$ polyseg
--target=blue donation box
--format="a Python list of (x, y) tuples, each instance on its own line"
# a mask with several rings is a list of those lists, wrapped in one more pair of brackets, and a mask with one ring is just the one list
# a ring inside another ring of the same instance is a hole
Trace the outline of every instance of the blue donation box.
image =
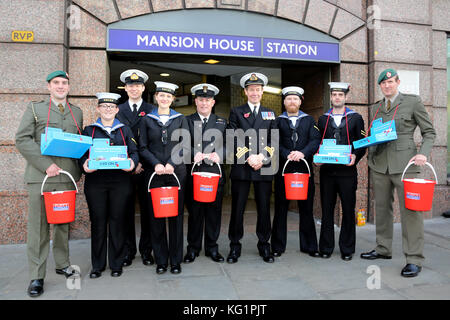
[(130, 161), (127, 156), (127, 146), (110, 146), (110, 139), (103, 139), (97, 138), (93, 140), (93, 144), (90, 150), (90, 157), (88, 163), (88, 169), (129, 169), (131, 165)]
[(322, 145), (320, 145), (318, 154), (314, 155), (313, 160), (314, 163), (319, 163), (340, 164), (349, 164), (351, 161), (351, 145), (337, 145), (335, 139), (324, 139)]
[(42, 155), (63, 157), (80, 159), (89, 148), (92, 144), (92, 137), (65, 132), (64, 133), (62, 129), (50, 127), (47, 127), (47, 135), (45, 132), (41, 134), (41, 144), (40, 146)]
[(372, 124), (372, 127), (370, 131), (370, 136), (353, 142), (354, 148), (356, 149), (375, 145), (388, 142), (397, 139), (397, 136), (395, 124), (395, 120), (393, 120), (383, 123), (381, 118), (375, 119)]

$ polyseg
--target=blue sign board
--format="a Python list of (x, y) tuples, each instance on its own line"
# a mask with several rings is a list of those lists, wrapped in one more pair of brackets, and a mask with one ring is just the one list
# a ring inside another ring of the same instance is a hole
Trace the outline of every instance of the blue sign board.
[(163, 52), (168, 53), (199, 54), (203, 54), (267, 58), (297, 60), (329, 62), (340, 63), (339, 43), (332, 43), (266, 38), (228, 35), (222, 35), (191, 33), (150, 31), (115, 29), (108, 29), (108, 51), (115, 51)]

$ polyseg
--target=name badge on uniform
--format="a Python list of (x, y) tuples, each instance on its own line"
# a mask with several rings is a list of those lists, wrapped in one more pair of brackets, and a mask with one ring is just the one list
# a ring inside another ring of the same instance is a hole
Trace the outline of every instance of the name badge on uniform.
[(274, 112), (261, 112), (262, 119), (265, 120), (275, 120), (275, 116)]

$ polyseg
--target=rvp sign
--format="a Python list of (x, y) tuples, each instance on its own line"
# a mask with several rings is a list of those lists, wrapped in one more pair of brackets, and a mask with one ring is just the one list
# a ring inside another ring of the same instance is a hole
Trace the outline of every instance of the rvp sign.
[(31, 31), (12, 31), (11, 37), (12, 41), (17, 42), (32, 42), (34, 39), (34, 33)]

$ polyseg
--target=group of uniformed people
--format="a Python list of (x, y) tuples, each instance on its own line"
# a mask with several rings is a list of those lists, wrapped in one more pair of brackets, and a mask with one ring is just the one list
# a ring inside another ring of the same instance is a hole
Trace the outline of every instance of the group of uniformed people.
[[(231, 109), (228, 121), (212, 112), (219, 89), (208, 83), (197, 84), (190, 89), (195, 98), (196, 112), (186, 117), (171, 108), (178, 86), (171, 83), (156, 81), (155, 106), (143, 101), (142, 96), (148, 76), (140, 70), (130, 69), (120, 75), (129, 99), (119, 105), (120, 95), (112, 93), (97, 93), (99, 120), (83, 129), (83, 135), (109, 139), (111, 145), (126, 145), (131, 168), (119, 170), (93, 170), (88, 167), (89, 151), (78, 160), (41, 155), (39, 147), (41, 134), (48, 125), (72, 133), (79, 133), (83, 120), (81, 109), (67, 102), (66, 98), (69, 90), (69, 75), (63, 71), (52, 72), (47, 78), (50, 100), (29, 104), (16, 135), (16, 146), (27, 161), (25, 176), (29, 198), (29, 210), (27, 247), (31, 281), (27, 292), (32, 297), (42, 294), (49, 247), (49, 229), (39, 188), (45, 174), (49, 177), (45, 191), (74, 189), (73, 183), (58, 172), (63, 168), (79, 180), (81, 172), (85, 174), (84, 188), (91, 222), (91, 278), (100, 278), (108, 263), (113, 277), (121, 276), (124, 266), (130, 266), (137, 252), (134, 220), (136, 197), (140, 206), (141, 234), (138, 248), (144, 265), (156, 264), (156, 273), (163, 274), (170, 267), (170, 273), (181, 273), (181, 263), (192, 263), (201, 251), (203, 238), (205, 254), (217, 263), (226, 259), (219, 252), (217, 241), (220, 233), (225, 176), (221, 174), (215, 202), (204, 203), (193, 200), (191, 170), (223, 172), (227, 156), (232, 159), (231, 172), (231, 214), (228, 232), (230, 248), (226, 261), (235, 264), (240, 257), (244, 232), (243, 218), (250, 189), (253, 183), (257, 214), (256, 233), (258, 238), (257, 249), (264, 262), (270, 263), (285, 252), (287, 239), (287, 214), (290, 201), (286, 199), (282, 170), (275, 171), (272, 164), (275, 152), (279, 153), (279, 168), (307, 170), (313, 166), (312, 159), (324, 139), (335, 139), (337, 144), (348, 145), (366, 136), (363, 117), (345, 104), (350, 84), (330, 81), (331, 108), (315, 122), (314, 118), (300, 110), (304, 97), (304, 90), (296, 85), (283, 88), (282, 93), (285, 112), (277, 117), (274, 111), (261, 105), (263, 89), (268, 82), (266, 75), (255, 72), (242, 77), (240, 83), (248, 102)], [(395, 108), (398, 140), (371, 148), (369, 152), (369, 165), (375, 176), (375, 195), (377, 214), (377, 248), (360, 256), (364, 259), (391, 258), (393, 187), (399, 192), (404, 248), (407, 264), (402, 271), (402, 276), (415, 276), (420, 272), (423, 255), (423, 216), (404, 208), (399, 172), (412, 160), (417, 166), (425, 163), (430, 152), (435, 133), (426, 111), (418, 97), (399, 93), (397, 88), (400, 81), (395, 70), (389, 68), (381, 74), (378, 82), (385, 97), (371, 113), (373, 119), (379, 115), (389, 121)], [(314, 164), (320, 167), (320, 201), (322, 209), (322, 222), (318, 242), (313, 215), (315, 187), (313, 169), (310, 176), (307, 200), (298, 200), (300, 251), (314, 257), (329, 258), (334, 250), (334, 214), (337, 196), (342, 200), (342, 224), (339, 237), (340, 258), (349, 261), (355, 252), (355, 212), (357, 181), (357, 165), (367, 150), (352, 148), (350, 164)], [(154, 187), (181, 185), (178, 194), (178, 216), (157, 219), (148, 190), (149, 184)], [(70, 277), (75, 271), (70, 268), (68, 248), (68, 224), (54, 225), (53, 248), (57, 273)], [(183, 213), (185, 204), (188, 212), (187, 252), (183, 258)], [(418, 155), (415, 149), (413, 134), (418, 125), (424, 138)], [(233, 136), (234, 146), (226, 148), (226, 129), (249, 134)], [(275, 211), (272, 225), (270, 215), (270, 202), (273, 179), (275, 184)], [(179, 129), (185, 129), (191, 135), (187, 145), (182, 135), (172, 135)], [(188, 164), (176, 160), (190, 155)], [(279, 143), (273, 135), (278, 131)]]

